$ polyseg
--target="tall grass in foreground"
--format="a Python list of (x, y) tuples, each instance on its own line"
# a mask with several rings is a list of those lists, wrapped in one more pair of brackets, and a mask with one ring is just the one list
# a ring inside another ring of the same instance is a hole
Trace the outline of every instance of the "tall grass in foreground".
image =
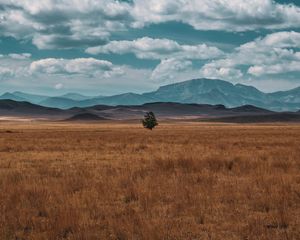
[(0, 239), (151, 239), (300, 239), (300, 125), (279, 126), (180, 124), (163, 124), (152, 132), (145, 130), (138, 125), (101, 124), (97, 125), (72, 125), (60, 124), (14, 125), (7, 124), (0, 126)]

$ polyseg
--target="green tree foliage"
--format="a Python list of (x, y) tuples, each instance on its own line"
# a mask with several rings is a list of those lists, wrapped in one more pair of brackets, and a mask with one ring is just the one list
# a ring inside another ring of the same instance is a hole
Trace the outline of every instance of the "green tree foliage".
[(147, 112), (145, 115), (143, 120), (142, 121), (143, 126), (148, 129), (152, 130), (154, 128), (158, 125), (158, 123), (155, 116), (153, 112)]

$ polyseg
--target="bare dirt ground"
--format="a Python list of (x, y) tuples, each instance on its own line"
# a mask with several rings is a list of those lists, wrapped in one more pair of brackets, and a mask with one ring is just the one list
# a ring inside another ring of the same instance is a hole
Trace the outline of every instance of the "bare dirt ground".
[(193, 123), (164, 123), (152, 131), (143, 129), (140, 124), (125, 124), (112, 123), (90, 124), (46, 123), (14, 123), (6, 122), (0, 124), (0, 239), (155, 239), (300, 239), (300, 125), (236, 125)]

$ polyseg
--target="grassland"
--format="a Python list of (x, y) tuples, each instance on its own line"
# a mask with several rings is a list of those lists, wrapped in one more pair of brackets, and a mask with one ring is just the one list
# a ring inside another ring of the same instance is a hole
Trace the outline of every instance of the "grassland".
[(6, 123), (0, 125), (0, 239), (33, 239), (160, 239), (289, 239), (300, 239), (300, 125), (222, 125), (173, 123), (163, 124), (153, 131), (148, 131), (134, 124), (47, 124)]

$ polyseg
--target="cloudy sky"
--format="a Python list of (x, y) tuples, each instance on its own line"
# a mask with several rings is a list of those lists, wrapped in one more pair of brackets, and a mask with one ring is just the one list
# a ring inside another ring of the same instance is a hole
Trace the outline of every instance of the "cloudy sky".
[(289, 89), (300, 85), (300, 0), (294, 0), (160, 0), (42, 0), (0, 0), (0, 93), (8, 91), (20, 91), (56, 95), (67, 92), (78, 92), (90, 95), (106, 95), (132, 91), (137, 93), (154, 90), (159, 86), (199, 77), (224, 79), (233, 83), (242, 83), (255, 86), (260, 89), (268, 92)]

